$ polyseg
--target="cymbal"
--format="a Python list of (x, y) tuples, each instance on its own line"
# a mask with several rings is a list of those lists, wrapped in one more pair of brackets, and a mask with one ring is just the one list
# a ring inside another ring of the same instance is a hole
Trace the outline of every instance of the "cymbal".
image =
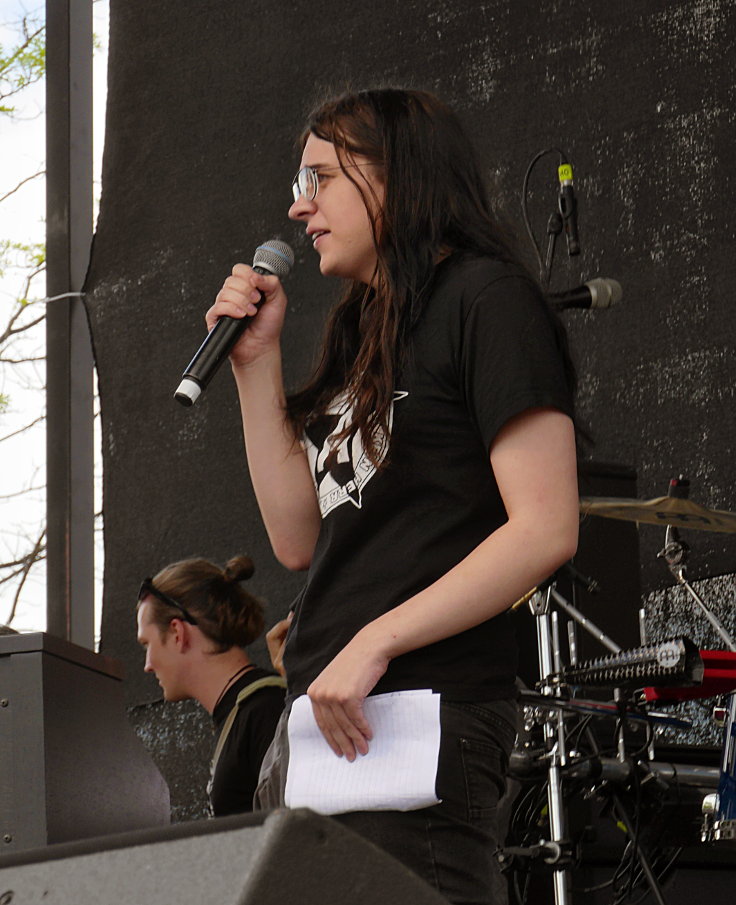
[(646, 500), (619, 498), (606, 498), (584, 497), (579, 500), (581, 513), (617, 519), (665, 526), (669, 525), (682, 528), (729, 533), (736, 533), (736, 514), (723, 510), (711, 510), (690, 500), (673, 497), (664, 496)]

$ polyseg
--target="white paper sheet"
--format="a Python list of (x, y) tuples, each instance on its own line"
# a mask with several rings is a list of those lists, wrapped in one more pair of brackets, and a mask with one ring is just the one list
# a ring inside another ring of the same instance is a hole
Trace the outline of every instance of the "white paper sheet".
[(305, 694), (294, 701), (288, 724), (290, 754), (285, 794), (286, 805), (291, 808), (307, 807), (326, 816), (357, 810), (411, 810), (439, 803), (435, 791), (440, 739), (439, 695), (428, 689), (389, 693), (368, 697), (364, 703), (364, 713), (374, 733), (367, 753), (351, 762), (334, 754), (317, 726), (309, 699)]

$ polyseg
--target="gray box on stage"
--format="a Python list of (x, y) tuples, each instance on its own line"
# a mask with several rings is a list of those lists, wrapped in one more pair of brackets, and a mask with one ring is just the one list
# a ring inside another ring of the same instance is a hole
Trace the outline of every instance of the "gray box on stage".
[(120, 662), (44, 633), (0, 636), (0, 853), (168, 824), (170, 819), (168, 786), (126, 719), (123, 691), (123, 668)]

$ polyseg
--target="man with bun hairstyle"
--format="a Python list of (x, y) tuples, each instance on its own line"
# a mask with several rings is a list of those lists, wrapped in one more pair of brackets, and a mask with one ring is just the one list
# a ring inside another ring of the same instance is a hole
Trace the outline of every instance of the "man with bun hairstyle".
[(217, 738), (208, 791), (213, 816), (250, 811), (261, 764), (283, 709), (285, 681), (280, 677), (255, 665), (245, 649), (260, 636), (264, 627), (263, 606), (240, 585), (254, 573), (253, 562), (246, 556), (236, 556), (222, 568), (202, 557), (172, 563), (141, 584), (137, 603), (138, 641), (146, 650), (145, 671), (155, 673), (166, 701), (196, 700), (211, 714)]

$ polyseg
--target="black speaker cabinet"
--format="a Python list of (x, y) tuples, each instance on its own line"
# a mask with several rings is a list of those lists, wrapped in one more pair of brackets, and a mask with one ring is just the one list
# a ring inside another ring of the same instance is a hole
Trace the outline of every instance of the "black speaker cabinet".
[(191, 905), (334, 905), (447, 905), (446, 900), (400, 863), (337, 822), (307, 810), (280, 810), (207, 820), (83, 842), (50, 847), (45, 850), (0, 857), (0, 901), (6, 905), (38, 905), (42, 901), (62, 905)]
[(0, 636), (0, 853), (168, 824), (170, 820), (169, 788), (127, 720), (124, 701), (121, 663), (45, 633)]

